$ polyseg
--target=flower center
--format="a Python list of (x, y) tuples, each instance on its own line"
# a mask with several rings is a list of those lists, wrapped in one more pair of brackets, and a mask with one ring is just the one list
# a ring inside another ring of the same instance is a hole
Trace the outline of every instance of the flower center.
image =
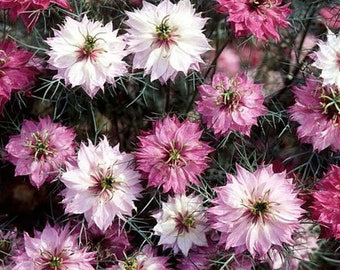
[(184, 216), (181, 214), (179, 214), (179, 216), (175, 218), (176, 222), (176, 227), (180, 235), (184, 231), (188, 233), (191, 228), (195, 228), (196, 224), (196, 222), (194, 216), (191, 214), (185, 214)]
[(165, 162), (167, 164), (171, 167), (181, 167), (187, 164), (185, 160), (181, 155), (181, 153), (183, 146), (181, 146), (178, 150), (178, 147), (174, 146), (177, 144), (175, 143), (171, 143), (170, 146), (171, 149), (168, 151), (168, 155)]
[(273, 6), (272, 5), (271, 0), (251, 0), (250, 3), (251, 10), (252, 9), (256, 9), (261, 6), (264, 6), (269, 8)]
[(112, 176), (107, 176), (102, 178), (100, 183), (101, 185), (102, 190), (108, 190), (112, 191), (114, 187), (114, 185), (116, 182), (114, 177)]
[(323, 110), (323, 114), (326, 114), (330, 119), (332, 118), (336, 121), (337, 119), (340, 115), (340, 93), (331, 88), (330, 89), (330, 94), (323, 92), (320, 97), (322, 99), (321, 100), (320, 104)]
[(216, 87), (215, 89), (221, 93), (216, 99), (215, 103), (217, 104), (215, 105), (223, 105), (227, 108), (233, 110), (235, 110), (237, 107), (241, 96), (239, 92), (236, 89), (237, 85), (236, 82), (232, 82), (232, 84), (227, 90), (222, 83), (217, 86)]
[(39, 132), (36, 132), (31, 134), (34, 140), (33, 141), (29, 140), (25, 143), (25, 146), (30, 148), (33, 149), (34, 157), (35, 160), (39, 160), (43, 158), (45, 158), (53, 153), (50, 148), (49, 145), (49, 136), (47, 132), (44, 132), (44, 134), (40, 134)]
[(61, 257), (55, 256), (51, 256), (50, 260), (48, 265), (49, 265), (51, 269), (56, 270), (62, 265), (63, 259)]
[(9, 254), (11, 250), (11, 242), (8, 240), (4, 239), (0, 239), (0, 260), (4, 259), (7, 256), (11, 254)]
[(132, 257), (130, 258), (128, 258), (124, 263), (124, 269), (127, 270), (138, 270), (138, 264), (136, 258)]
[(256, 217), (260, 216), (261, 217), (267, 212), (269, 211), (269, 204), (268, 202), (261, 199), (260, 199), (256, 201), (255, 202), (250, 208), (251, 213)]
[(171, 35), (172, 29), (168, 24), (168, 16), (164, 17), (166, 18), (163, 18), (160, 25), (156, 26), (156, 34), (159, 41), (167, 41), (169, 40)]
[(97, 38), (92, 36), (88, 34), (87, 34), (85, 38), (83, 52), (84, 55), (89, 55), (93, 52), (95, 48), (95, 44), (97, 40)]

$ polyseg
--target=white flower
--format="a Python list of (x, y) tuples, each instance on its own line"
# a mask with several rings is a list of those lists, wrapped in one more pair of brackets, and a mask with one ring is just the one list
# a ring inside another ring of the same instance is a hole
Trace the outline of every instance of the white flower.
[(322, 70), (320, 76), (323, 79), (323, 85), (331, 84), (330, 85), (334, 84), (340, 87), (340, 35), (335, 35), (332, 31), (328, 30), (327, 38), (326, 42), (320, 40), (318, 43), (320, 50), (315, 52), (316, 60), (312, 65)]
[(127, 41), (129, 52), (134, 53), (133, 68), (137, 68), (145, 69), (144, 74), (151, 74), (151, 81), (159, 79), (161, 83), (165, 83), (169, 78), (173, 81), (178, 72), (188, 73), (188, 69), (199, 70), (199, 63), (204, 63), (200, 55), (212, 49), (202, 31), (207, 19), (201, 17), (200, 14), (195, 14), (195, 10), (189, 0), (184, 0), (180, 1), (176, 4), (172, 4), (169, 0), (164, 0), (157, 6), (143, 1), (143, 9), (132, 12), (127, 12), (128, 18), (126, 25), (130, 27), (127, 34)]
[(191, 248), (193, 244), (199, 246), (207, 246), (207, 241), (205, 233), (209, 230), (205, 213), (205, 209), (203, 206), (203, 197), (190, 195), (189, 196), (176, 194), (174, 197), (170, 197), (167, 203), (162, 202), (162, 209), (152, 216), (157, 220), (157, 224), (153, 229), (156, 235), (160, 236), (159, 245), (163, 244), (167, 248), (171, 246), (176, 254), (180, 251), (186, 256), (188, 256), (188, 252)]
[(128, 54), (125, 50), (126, 44), (121, 37), (117, 37), (118, 30), (113, 31), (112, 21), (104, 26), (98, 21), (94, 22), (89, 20), (85, 15), (80, 23), (70, 17), (66, 17), (64, 26), (59, 30), (54, 30), (55, 37), (48, 38), (46, 42), (52, 49), (47, 53), (50, 57), (48, 63), (59, 72), (53, 78), (64, 79), (66, 84), (71, 84), (72, 87), (80, 85), (92, 99), (99, 90), (103, 88), (105, 82), (115, 84), (115, 77), (120, 76), (127, 71), (126, 63), (121, 60)]

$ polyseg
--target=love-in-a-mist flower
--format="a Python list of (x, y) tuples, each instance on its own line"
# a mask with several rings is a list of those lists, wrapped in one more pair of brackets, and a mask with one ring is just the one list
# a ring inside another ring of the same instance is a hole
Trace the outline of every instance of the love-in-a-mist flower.
[(175, 193), (184, 193), (188, 185), (192, 183), (199, 185), (200, 183), (197, 178), (206, 168), (209, 160), (208, 155), (213, 149), (207, 143), (200, 140), (202, 132), (198, 123), (194, 123), (186, 120), (181, 123), (176, 116), (172, 118), (168, 116), (161, 120), (157, 121), (153, 123), (153, 130), (146, 132), (141, 132), (139, 139), (137, 151), (135, 153), (137, 160), (137, 167), (142, 173), (142, 177), (148, 179), (148, 187), (162, 187), (164, 193), (171, 190)]
[(186, 74), (189, 69), (195, 70), (199, 70), (199, 63), (204, 63), (200, 55), (212, 49), (203, 33), (203, 28), (207, 20), (196, 12), (189, 0), (182, 0), (175, 4), (168, 0), (163, 0), (156, 6), (143, 0), (143, 5), (142, 9), (131, 12), (126, 12), (128, 19), (125, 24), (129, 27), (127, 30), (127, 41), (129, 52), (134, 53), (133, 64), (133, 68), (140, 69), (144, 69), (144, 75), (151, 74), (151, 81), (159, 79), (162, 84), (166, 83), (168, 79), (174, 80), (178, 72)]
[(321, 71), (320, 77), (323, 78), (323, 85), (332, 84), (336, 84), (340, 89), (340, 34), (337, 35), (330, 30), (328, 30), (327, 41), (318, 40), (319, 50), (314, 53), (315, 57), (316, 57), (315, 61), (312, 65), (322, 70)]
[(172, 248), (175, 253), (182, 252), (184, 256), (188, 256), (188, 253), (192, 246), (207, 246), (206, 231), (207, 233), (210, 229), (207, 222), (206, 214), (206, 210), (203, 204), (203, 198), (200, 196), (188, 195), (190, 196), (176, 194), (174, 197), (169, 197), (167, 202), (162, 202), (162, 208), (157, 213), (153, 215), (157, 222), (153, 229), (155, 234), (156, 235), (160, 236), (159, 245), (163, 245), (166, 248)]
[(264, 96), (262, 92), (263, 84), (255, 84), (252, 79), (248, 78), (244, 73), (229, 78), (222, 73), (216, 73), (213, 77), (212, 85), (205, 84), (198, 86), (200, 97), (196, 102), (197, 106), (196, 110), (202, 114), (202, 120), (207, 124), (208, 128), (212, 128), (216, 136), (224, 135), (230, 131), (235, 131), (249, 136), (252, 126), (257, 124), (257, 117), (265, 114), (267, 110), (263, 104), (264, 100)]
[(67, 0), (38, 0), (40, 1), (32, 0), (0, 0), (0, 10), (8, 9), (8, 16), (11, 21), (15, 21), (19, 17), (21, 18), (29, 33), (31, 31), (37, 22), (42, 12), (46, 10), (50, 5), (55, 4), (64, 9), (71, 10), (71, 8)]
[(266, 41), (270, 39), (277, 41), (281, 40), (278, 31), (279, 28), (286, 28), (290, 25), (286, 18), (293, 12), (289, 7), (290, 3), (281, 6), (283, 0), (214, 0), (219, 4), (217, 10), (222, 13), (228, 15), (227, 22), (230, 22), (232, 29), (237, 37), (252, 34), (259, 39)]
[(329, 146), (334, 151), (340, 151), (340, 88), (334, 85), (330, 85), (322, 86), (322, 83), (316, 77), (311, 76), (307, 78), (305, 85), (294, 86), (292, 90), (295, 95), (295, 104), (289, 108), (289, 112), (291, 115), (291, 119), (299, 123), (300, 125), (297, 130), (297, 135), (301, 142), (306, 143), (311, 143), (314, 150), (321, 151)]
[(91, 21), (85, 15), (81, 21), (76, 21), (70, 17), (66, 17), (64, 25), (58, 30), (54, 30), (55, 37), (47, 38), (47, 44), (51, 47), (47, 53), (50, 57), (48, 61), (52, 68), (59, 72), (53, 78), (60, 79), (64, 79), (67, 85), (71, 84), (72, 87), (77, 86), (81, 86), (92, 99), (100, 89), (104, 90), (104, 84), (107, 83), (115, 84), (115, 77), (120, 76), (127, 71), (126, 64), (122, 59), (128, 54), (125, 50), (126, 44), (121, 36), (117, 36), (118, 30), (113, 30), (112, 21), (104, 25), (98, 21)]
[(71, 270), (85, 270), (96, 269), (90, 264), (95, 262), (95, 252), (87, 252), (86, 248), (79, 248), (77, 239), (78, 235), (70, 233), (69, 227), (67, 224), (64, 228), (60, 228), (57, 224), (53, 227), (47, 224), (42, 232), (36, 231), (34, 233), (34, 237), (31, 237), (26, 231), (24, 234), (24, 249), (19, 251), (17, 255), (13, 257), (15, 264), (14, 268), (10, 268), (13, 270), (64, 270), (66, 269)]
[(123, 261), (119, 261), (117, 265), (111, 266), (113, 267), (106, 269), (109, 270), (135, 270), (133, 269), (140, 270), (165, 270), (170, 269), (167, 262), (168, 258), (164, 256), (157, 256), (156, 254), (156, 250), (155, 250), (149, 245), (145, 245), (141, 250), (135, 253), (128, 257)]
[(40, 72), (39, 71), (34, 64), (33, 60), (33, 53), (27, 51), (23, 49), (17, 48), (17, 43), (9, 39), (3, 39), (0, 44), (0, 114), (2, 113), (4, 106), (11, 98), (11, 94), (19, 91), (23, 91), (27, 92), (35, 83), (36, 79), (36, 75)]
[(30, 179), (31, 184), (39, 188), (45, 181), (51, 181), (56, 177), (67, 162), (72, 162), (75, 158), (75, 146), (74, 142), (75, 134), (73, 129), (63, 126), (59, 123), (52, 123), (51, 118), (47, 116), (43, 118), (40, 118), (38, 122), (29, 120), (24, 120), (22, 126), (20, 134), (11, 136), (8, 143), (5, 148), (8, 154), (7, 159), (15, 165), (15, 176), (22, 175), (28, 175)]
[(124, 215), (131, 216), (132, 210), (136, 209), (134, 202), (140, 195), (142, 188), (139, 178), (140, 174), (134, 170), (132, 162), (133, 156), (129, 154), (119, 151), (119, 145), (111, 147), (105, 136), (95, 147), (90, 140), (87, 147), (83, 142), (79, 150), (76, 165), (72, 165), (68, 166), (67, 171), (62, 174), (61, 181), (66, 185), (66, 189), (61, 193), (64, 197), (62, 202), (65, 206), (65, 212), (73, 214), (83, 214), (91, 227), (94, 223), (100, 230), (105, 231), (112, 223), (116, 216), (124, 220)]
[(330, 238), (330, 237), (334, 237), (340, 240), (340, 211), (339, 207), (340, 203), (340, 167), (332, 164), (327, 173), (323, 177), (317, 185), (312, 193), (314, 200), (312, 207), (312, 217), (319, 222), (322, 226), (323, 236)]
[(212, 200), (213, 206), (209, 209), (211, 226), (221, 233), (220, 243), (225, 245), (225, 249), (234, 248), (239, 253), (248, 250), (253, 257), (261, 259), (268, 251), (273, 246), (282, 247), (283, 243), (293, 244), (292, 234), (300, 227), (299, 220), (304, 211), (301, 207), (303, 201), (297, 197), (297, 192), (291, 178), (287, 178), (285, 172), (279, 173), (274, 173), (271, 166), (261, 166), (254, 172), (250, 172), (236, 164), (237, 176), (227, 174), (227, 185), (215, 188), (218, 197)]

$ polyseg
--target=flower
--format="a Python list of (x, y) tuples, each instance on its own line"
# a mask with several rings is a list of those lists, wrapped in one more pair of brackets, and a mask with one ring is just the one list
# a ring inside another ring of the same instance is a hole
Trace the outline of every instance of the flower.
[(328, 238), (333, 237), (340, 239), (340, 211), (339, 207), (340, 201), (340, 167), (335, 165), (331, 165), (329, 171), (325, 174), (321, 180), (316, 186), (312, 193), (314, 200), (312, 207), (312, 217), (319, 222), (322, 226), (324, 232), (324, 236)]
[(321, 69), (320, 77), (323, 78), (323, 85), (331, 84), (330, 85), (334, 84), (340, 87), (340, 36), (338, 33), (337, 37), (331, 30), (328, 30), (327, 41), (319, 40), (318, 44), (319, 50), (313, 54), (316, 57), (315, 62), (311, 65)]
[(162, 186), (164, 193), (172, 190), (176, 193), (184, 193), (187, 186), (191, 182), (199, 185), (200, 183), (197, 178), (207, 167), (208, 155), (213, 149), (205, 142), (199, 140), (202, 133), (198, 123), (193, 123), (186, 120), (181, 123), (175, 115), (172, 119), (168, 116), (161, 120), (157, 121), (153, 123), (153, 130), (148, 132), (142, 132), (138, 139), (140, 140), (137, 144), (138, 148), (135, 154), (137, 161), (137, 167), (142, 173), (142, 177), (148, 179), (148, 186), (158, 187)]
[(17, 43), (13, 41), (8, 39), (3, 39), (0, 44), (0, 113), (2, 113), (5, 105), (10, 99), (12, 93), (24, 90), (26, 92), (34, 85), (36, 80), (36, 76), (39, 72), (32, 61), (33, 59), (33, 53), (27, 51), (23, 49), (17, 48)]
[(62, 202), (65, 206), (65, 213), (83, 214), (91, 227), (94, 223), (101, 231), (106, 231), (113, 221), (116, 215), (123, 220), (125, 215), (132, 216), (132, 209), (136, 209), (134, 202), (140, 195), (142, 188), (139, 180), (140, 174), (133, 169), (131, 162), (133, 156), (119, 151), (119, 145), (111, 147), (105, 136), (95, 147), (90, 140), (88, 146), (82, 143), (79, 150), (77, 160), (77, 164), (68, 166), (67, 171), (62, 174), (61, 181), (66, 185), (66, 189), (61, 193), (64, 197)]
[(47, 270), (45, 269), (62, 270), (66, 269), (73, 270), (86, 270), (95, 269), (91, 264), (95, 259), (95, 252), (87, 252), (86, 249), (78, 247), (77, 235), (70, 234), (68, 225), (61, 229), (57, 224), (54, 228), (47, 224), (42, 232), (35, 231), (35, 237), (30, 237), (26, 231), (24, 234), (24, 240), (25, 250), (19, 251), (17, 255), (13, 257), (15, 264), (13, 270), (20, 270), (24, 269), (37, 270)]
[(144, 1), (142, 9), (131, 12), (126, 12), (128, 19), (125, 24), (129, 27), (127, 30), (127, 42), (129, 51), (134, 54), (133, 67), (144, 69), (144, 75), (151, 74), (151, 81), (159, 79), (162, 84), (166, 83), (168, 79), (174, 80), (178, 72), (188, 73), (188, 69), (199, 70), (199, 63), (204, 63), (200, 55), (212, 49), (202, 31), (207, 19), (201, 18), (201, 14), (196, 14), (195, 10), (189, 0), (181, 0), (176, 4), (172, 4), (170, 0), (164, 0), (157, 6)]
[(280, 6), (283, 0), (214, 0), (220, 5), (216, 8), (220, 12), (228, 15), (227, 21), (230, 22), (236, 37), (245, 36), (251, 34), (255, 35), (258, 39), (266, 41), (272, 39), (277, 42), (280, 38), (278, 31), (279, 28), (286, 28), (290, 25), (286, 18), (293, 12), (289, 7), (290, 3)]
[(212, 128), (216, 136), (224, 135), (230, 131), (236, 131), (249, 136), (251, 129), (251, 127), (257, 123), (257, 117), (265, 114), (267, 110), (263, 104), (264, 100), (264, 96), (262, 92), (262, 84), (254, 84), (253, 80), (249, 78), (243, 73), (234, 77), (228, 78), (221, 72), (214, 74), (212, 84), (211, 86), (206, 84), (198, 86), (198, 90), (200, 94), (200, 98), (196, 102), (197, 106), (196, 110), (202, 114), (203, 121), (207, 124), (208, 128)]
[(131, 256), (125, 259), (127, 260), (124, 261), (120, 261), (117, 266), (115, 265), (108, 269), (106, 270), (128, 270), (132, 269), (145, 270), (165, 270), (170, 269), (167, 262), (168, 258), (164, 256), (157, 256), (155, 251), (151, 246), (147, 245), (145, 245), (142, 249), (141, 251), (137, 252)]
[(8, 154), (7, 159), (15, 165), (15, 176), (22, 175), (29, 175), (30, 181), (32, 185), (38, 188), (46, 181), (52, 181), (58, 174), (58, 170), (62, 169), (67, 162), (72, 162), (75, 156), (74, 149), (75, 146), (74, 141), (75, 135), (74, 130), (63, 126), (59, 123), (53, 123), (48, 115), (43, 118), (40, 118), (38, 122), (28, 120), (24, 120), (22, 126), (20, 134), (11, 136), (8, 143), (5, 148)]
[(67, 0), (38, 0), (40, 1), (32, 0), (0, 0), (0, 10), (9, 9), (9, 13), (8, 13), (10, 21), (14, 21), (20, 16), (29, 33), (31, 31), (37, 22), (41, 13), (48, 8), (51, 4), (55, 4), (67, 10), (72, 10)]
[(318, 12), (322, 18), (321, 17), (321, 22), (322, 22), (328, 27), (334, 29), (340, 28), (339, 11), (340, 13), (340, 5), (335, 4), (331, 4), (331, 5), (324, 7), (320, 8)]
[(306, 81), (306, 85), (295, 86), (291, 89), (295, 95), (296, 103), (287, 110), (291, 115), (291, 119), (299, 123), (300, 125), (297, 130), (297, 134), (302, 143), (311, 143), (314, 150), (321, 151), (330, 146), (333, 151), (340, 151), (340, 143), (339, 139), (340, 135), (340, 106), (340, 93), (339, 88), (334, 85), (322, 86), (322, 83), (313, 76), (309, 76)]
[(118, 30), (113, 31), (112, 21), (103, 26), (101, 22), (88, 20), (85, 15), (80, 23), (70, 17), (66, 17), (64, 26), (59, 30), (54, 30), (55, 37), (47, 38), (47, 43), (51, 48), (47, 53), (50, 57), (48, 61), (52, 68), (57, 69), (58, 73), (53, 77), (59, 79), (64, 79), (66, 83), (75, 86), (80, 85), (92, 99), (100, 89), (103, 89), (105, 82), (115, 84), (115, 77), (120, 76), (127, 71), (126, 67), (126, 63), (121, 59), (127, 55), (125, 49), (126, 45), (122, 37), (117, 36)]
[(193, 245), (202, 246), (206, 246), (208, 245), (205, 233), (210, 229), (207, 223), (205, 212), (205, 207), (203, 207), (203, 198), (200, 196), (188, 195), (190, 196), (175, 194), (175, 197), (170, 197), (166, 203), (162, 201), (162, 209), (153, 215), (157, 222), (153, 229), (156, 235), (160, 236), (159, 245), (162, 245), (167, 248), (171, 247), (176, 254), (180, 251), (186, 256)]
[(212, 200), (213, 206), (208, 211), (210, 215), (211, 226), (221, 233), (220, 243), (225, 245), (225, 249), (234, 248), (238, 254), (246, 250), (255, 258), (262, 259), (272, 246), (277, 246), (282, 247), (282, 243), (293, 244), (292, 235), (300, 226), (299, 219), (304, 211), (301, 207), (303, 201), (298, 198), (292, 182), (293, 178), (286, 178), (285, 172), (279, 173), (274, 173), (271, 166), (262, 166), (252, 173), (238, 165), (236, 165), (237, 176), (227, 175), (228, 185), (215, 188), (218, 197)]
[(13, 256), (16, 251), (22, 249), (23, 247), (23, 241), (22, 237), (18, 237), (16, 228), (12, 229), (14, 230), (0, 230), (0, 268), (2, 265), (3, 269), (12, 269), (13, 267)]

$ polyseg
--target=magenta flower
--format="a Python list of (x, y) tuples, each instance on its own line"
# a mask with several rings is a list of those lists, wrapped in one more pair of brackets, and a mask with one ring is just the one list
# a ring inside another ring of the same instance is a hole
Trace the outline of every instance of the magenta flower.
[(33, 59), (33, 53), (27, 51), (23, 49), (18, 49), (16, 42), (8, 39), (3, 39), (0, 44), (0, 113), (2, 113), (4, 106), (11, 98), (11, 94), (20, 91), (27, 91), (35, 84), (36, 78), (35, 76), (39, 73), (39, 71), (31, 60)]
[(324, 235), (329, 238), (334, 237), (340, 240), (340, 207), (339, 209), (340, 201), (340, 167), (333, 165), (332, 164), (329, 170), (323, 177), (316, 187), (312, 194), (314, 199), (312, 207), (312, 214), (313, 218), (319, 222), (322, 226), (325, 232)]
[(187, 74), (189, 69), (198, 71), (200, 69), (199, 64), (203, 62), (201, 55), (206, 52), (212, 49), (203, 33), (203, 29), (207, 19), (201, 17), (201, 14), (197, 13), (189, 0), (181, 0), (174, 4), (169, 0), (163, 0), (156, 6), (143, 0), (143, 5), (142, 9), (131, 12), (126, 12), (128, 19), (125, 24), (129, 27), (127, 30), (127, 42), (129, 51), (134, 54), (133, 63), (133, 68), (140, 69), (144, 69), (144, 75), (151, 75), (151, 81), (158, 79), (164, 85), (170, 78), (173, 82), (178, 73), (182, 73)]
[(50, 117), (47, 116), (43, 118), (40, 118), (38, 122), (28, 120), (24, 120), (22, 126), (20, 134), (11, 136), (9, 141), (5, 148), (8, 153), (7, 159), (15, 165), (15, 176), (22, 175), (29, 175), (31, 184), (39, 188), (45, 181), (50, 181), (54, 179), (67, 162), (72, 162), (74, 159), (74, 141), (75, 135), (73, 130), (65, 127), (58, 123), (52, 123)]
[(159, 187), (163, 187), (163, 193), (173, 190), (176, 193), (184, 193), (187, 186), (191, 183), (199, 185), (200, 183), (197, 178), (207, 167), (208, 155), (213, 149), (205, 142), (199, 140), (202, 133), (197, 123), (193, 123), (186, 120), (181, 124), (175, 115), (172, 119), (168, 115), (165, 119), (153, 123), (153, 130), (148, 132), (142, 132), (142, 135), (137, 138), (141, 141), (137, 144), (139, 148), (135, 153), (137, 160), (138, 169), (142, 172), (142, 176), (148, 179), (148, 186)]
[(206, 84), (198, 86), (200, 97), (198, 101), (196, 110), (202, 114), (202, 120), (207, 124), (208, 128), (212, 128), (216, 136), (220, 136), (224, 135), (230, 131), (235, 131), (249, 136), (252, 126), (257, 124), (257, 117), (265, 114), (267, 110), (263, 104), (264, 100), (264, 96), (262, 92), (262, 84), (254, 84), (253, 80), (249, 78), (244, 74), (229, 78), (222, 73), (216, 73), (213, 77), (212, 85), (208, 85)]
[(274, 173), (271, 166), (266, 167), (262, 166), (252, 173), (237, 165), (237, 177), (230, 174), (226, 175), (228, 183), (224, 186), (215, 188), (218, 197), (211, 201), (215, 205), (207, 210), (210, 214), (212, 227), (221, 233), (220, 243), (225, 245), (226, 250), (233, 248), (238, 253), (248, 250), (254, 258), (262, 259), (272, 246), (277, 246), (282, 247), (283, 243), (293, 244), (292, 234), (300, 227), (299, 219), (304, 211), (301, 208), (302, 200), (298, 199), (296, 191), (291, 178), (286, 178), (286, 172)]
[(78, 247), (77, 235), (70, 234), (69, 227), (68, 225), (63, 228), (57, 226), (51, 227), (48, 223), (42, 232), (35, 231), (35, 237), (30, 237), (28, 233), (24, 232), (24, 243), (25, 247), (24, 250), (19, 251), (17, 255), (13, 257), (15, 264), (14, 268), (11, 270), (21, 270), (25, 269), (36, 270), (46, 270), (50, 269), (57, 270), (89, 270), (94, 268), (91, 264), (95, 259), (95, 252), (87, 252), (86, 249)]
[(67, 10), (72, 10), (67, 0), (38, 0), (40, 1), (32, 0), (0, 0), (0, 10), (9, 9), (8, 13), (10, 21), (15, 21), (19, 17), (21, 18), (29, 33), (31, 31), (37, 22), (41, 13), (47, 9), (51, 4), (55, 4)]
[(65, 206), (66, 213), (79, 214), (84, 214), (90, 226), (95, 225), (102, 231), (107, 230), (116, 216), (124, 220), (124, 215), (132, 216), (132, 210), (136, 209), (134, 202), (140, 195), (142, 188), (139, 180), (140, 176), (134, 169), (132, 165), (133, 156), (119, 151), (119, 145), (111, 147), (105, 136), (95, 147), (90, 140), (89, 145), (81, 144), (79, 151), (76, 165), (69, 165), (66, 172), (62, 174), (61, 181), (66, 185), (66, 189), (61, 193), (65, 197), (62, 202)]
[(286, 28), (290, 25), (286, 19), (293, 12), (289, 7), (290, 3), (281, 6), (282, 0), (215, 0), (220, 5), (216, 8), (220, 12), (228, 15), (227, 21), (231, 23), (231, 26), (236, 36), (237, 37), (252, 34), (259, 39), (266, 41), (272, 39), (277, 42), (280, 38), (278, 31), (279, 28)]
[(194, 246), (207, 246), (206, 231), (207, 233), (210, 229), (207, 222), (206, 214), (206, 210), (203, 206), (203, 198), (200, 196), (188, 195), (190, 196), (175, 194), (175, 197), (169, 197), (168, 202), (162, 202), (162, 209), (152, 216), (157, 220), (157, 223), (153, 229), (156, 235), (160, 236), (159, 245), (162, 245), (166, 248), (172, 248), (175, 253), (181, 252), (187, 257), (189, 250)]
[(292, 119), (300, 124), (297, 130), (297, 134), (301, 142), (306, 143), (311, 143), (314, 150), (321, 151), (328, 147), (329, 147), (334, 151), (340, 151), (340, 117), (340, 93), (339, 88), (333, 85), (322, 86), (322, 83), (314, 77), (311, 76), (307, 78), (305, 85), (298, 86), (294, 86), (292, 90), (295, 93), (296, 103), (288, 109)]

